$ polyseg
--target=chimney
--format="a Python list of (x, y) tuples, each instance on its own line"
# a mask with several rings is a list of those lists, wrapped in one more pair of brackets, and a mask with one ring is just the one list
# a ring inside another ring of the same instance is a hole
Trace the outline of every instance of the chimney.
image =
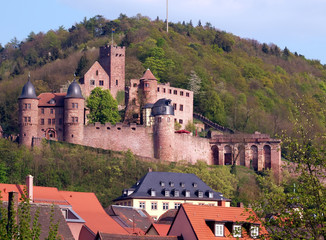
[[(8, 232), (11, 232), (13, 227), (13, 224), (17, 224), (18, 222), (18, 192), (12, 192), (14, 191), (10, 192), (9, 191), (8, 204), (8, 221), (7, 228)], [(12, 219), (13, 218), (15, 219)]]
[(237, 205), (237, 207), (242, 208), (244, 208), (244, 204), (242, 202), (238, 202)]
[(26, 178), (26, 184), (27, 196), (28, 198), (30, 203), (34, 202), (33, 201), (33, 177), (32, 175), (28, 175)]
[(148, 170), (148, 172), (152, 172), (152, 168), (149, 167)]

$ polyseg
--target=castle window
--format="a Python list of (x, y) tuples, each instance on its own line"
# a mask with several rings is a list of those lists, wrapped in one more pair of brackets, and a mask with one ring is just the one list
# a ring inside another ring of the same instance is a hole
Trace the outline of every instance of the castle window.
[(169, 203), (163, 203), (163, 210), (168, 210), (169, 208)]
[(74, 108), (78, 109), (78, 103), (72, 103), (72, 108)]
[(181, 103), (179, 109), (181, 111), (183, 111), (183, 105)]
[(177, 110), (177, 104), (175, 103), (173, 104), (174, 110)]
[(44, 108), (41, 108), (41, 114), (44, 114)]
[(132, 131), (135, 131), (137, 129), (134, 127), (130, 129), (134, 130)]
[(96, 76), (98, 76), (98, 70), (96, 70)]
[(55, 125), (55, 119), (52, 119), (52, 125)]
[(24, 122), (27, 122), (27, 117), (24, 117)]
[(28, 122), (31, 122), (31, 117), (28, 117)]
[(177, 90), (174, 90), (174, 94), (177, 95)]
[(52, 123), (51, 119), (48, 119), (48, 125), (51, 125), (51, 121)]
[(169, 94), (173, 93), (172, 92), (171, 88), (170, 90), (169, 88)]
[(139, 208), (141, 209), (145, 209), (145, 202), (139, 202)]
[(179, 119), (179, 123), (182, 124), (183, 124), (183, 120), (181, 119)]
[(103, 80), (99, 80), (99, 86), (103, 86), (104, 85), (104, 81)]
[(95, 85), (95, 80), (90, 80), (90, 85), (93, 86)]
[(54, 109), (51, 108), (50, 110), (50, 114), (53, 114), (54, 113)]
[(168, 117), (167, 120), (167, 122), (170, 122), (170, 117)]
[(107, 130), (110, 130), (110, 127), (107, 127)]
[(62, 118), (59, 118), (59, 125), (62, 125)]
[(134, 82), (133, 87), (137, 87), (137, 83), (135, 83)]
[(151, 202), (151, 209), (153, 210), (157, 210), (157, 202)]
[(118, 80), (116, 80), (116, 86), (118, 86)]
[(25, 104), (24, 103), (24, 108), (27, 109), (31, 109), (31, 104), (29, 103)]
[(183, 91), (180, 91), (180, 95), (183, 96)]
[(160, 116), (158, 119), (158, 122), (161, 122), (162, 120)]
[(149, 83), (145, 83), (145, 85), (144, 83), (145, 87), (149, 87)]
[(158, 92), (160, 92), (160, 88), (158, 86), (157, 91)]
[(164, 87), (163, 90), (164, 94), (166, 91), (166, 89)]
[(78, 123), (78, 117), (72, 117), (72, 122), (74, 123)]
[(120, 126), (119, 128), (118, 126), (117, 130), (121, 130)]
[(100, 129), (100, 127), (96, 127), (96, 129)]
[(189, 97), (189, 93), (187, 91), (186, 96), (187, 97)]
[(44, 125), (44, 119), (41, 119), (41, 125)]

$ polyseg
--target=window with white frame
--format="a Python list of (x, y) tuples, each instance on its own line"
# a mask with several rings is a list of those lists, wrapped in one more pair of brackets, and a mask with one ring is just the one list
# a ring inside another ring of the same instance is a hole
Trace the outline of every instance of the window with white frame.
[(250, 232), (250, 236), (253, 238), (257, 238), (259, 235), (259, 227), (254, 225), (252, 227), (251, 225)]
[(215, 236), (223, 237), (224, 235), (224, 225), (222, 224), (215, 224)]
[(139, 208), (144, 209), (145, 209), (145, 202), (139, 202)]
[(151, 202), (151, 209), (153, 210), (157, 210), (157, 202)]
[(179, 209), (179, 208), (181, 204), (182, 203), (175, 203), (174, 206), (175, 209)]
[(241, 225), (237, 224), (234, 224), (233, 227), (233, 237), (241, 237)]
[(169, 208), (169, 203), (163, 203), (163, 210), (168, 210)]

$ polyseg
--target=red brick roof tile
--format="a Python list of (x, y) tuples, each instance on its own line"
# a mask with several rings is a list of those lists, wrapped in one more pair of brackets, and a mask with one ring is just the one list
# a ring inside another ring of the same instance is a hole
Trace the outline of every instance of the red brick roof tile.
[(144, 74), (142, 78), (140, 79), (143, 80), (157, 80), (150, 70), (151, 69), (147, 69)]
[(169, 230), (171, 225), (169, 224), (155, 224), (154, 222), (153, 226), (156, 230), (160, 236), (167, 236), (167, 234)]
[[(66, 93), (42, 93), (38, 96), (39, 100), (39, 106), (46, 107), (62, 107), (64, 104), (64, 98), (66, 95)], [(53, 99), (55, 100), (55, 102), (54, 104), (50, 104), (50, 100)]]

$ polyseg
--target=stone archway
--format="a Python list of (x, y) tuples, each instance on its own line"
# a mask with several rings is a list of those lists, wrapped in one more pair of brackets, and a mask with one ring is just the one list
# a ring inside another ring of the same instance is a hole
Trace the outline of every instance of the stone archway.
[(264, 168), (267, 169), (271, 169), (271, 147), (269, 145), (265, 145), (263, 149), (264, 163)]
[(252, 145), (250, 149), (251, 151), (250, 150), (251, 154), (251, 164), (254, 170), (257, 171), (258, 171), (258, 147), (256, 145)]
[(219, 148), (215, 145), (214, 144), (211, 148), (213, 157), (213, 165), (219, 165)]
[(227, 144), (224, 148), (224, 161), (225, 165), (232, 165), (232, 148), (228, 145)]

